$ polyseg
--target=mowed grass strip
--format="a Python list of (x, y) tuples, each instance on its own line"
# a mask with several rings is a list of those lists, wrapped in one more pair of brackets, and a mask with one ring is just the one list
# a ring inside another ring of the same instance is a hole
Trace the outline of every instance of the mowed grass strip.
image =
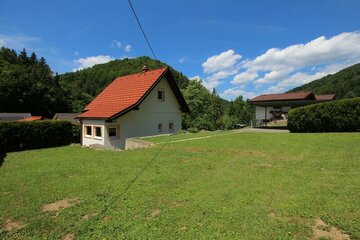
[(171, 142), (176, 142), (184, 140), (197, 139), (207, 138), (217, 136), (221, 136), (223, 135), (234, 134), (238, 133), (242, 130), (230, 130), (226, 131), (202, 131), (195, 133), (179, 133), (171, 135), (162, 135), (150, 137), (145, 137), (141, 138), (142, 140), (154, 143), (162, 143), (160, 144)]
[[(4, 164), (0, 169), (0, 222), (2, 226), (0, 238), (19, 239), (60, 239), (66, 236), (88, 239), (277, 239), (305, 239), (314, 237), (313, 227), (317, 218), (347, 234), (353, 239), (360, 239), (360, 134), (305, 134), (239, 133), (203, 139), (157, 145), (151, 148), (119, 152), (95, 150), (77, 147), (64, 147), (12, 153), (8, 154)], [(56, 211), (43, 211), (49, 206)]]

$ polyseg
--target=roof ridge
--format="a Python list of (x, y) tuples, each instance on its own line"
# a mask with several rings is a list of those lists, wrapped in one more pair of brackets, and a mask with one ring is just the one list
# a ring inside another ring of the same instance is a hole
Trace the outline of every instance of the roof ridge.
[(258, 96), (265, 96), (274, 95), (278, 95), (293, 94), (307, 93), (309, 94), (314, 92), (311, 91), (301, 91), (297, 92), (289, 92), (281, 93), (277, 93), (263, 94)]
[[(144, 73), (142, 72), (136, 72), (138, 73), (133, 73), (125, 75), (119, 76), (114, 79), (114, 81), (119, 78), (128, 77), (135, 75), (139, 75)], [(152, 72), (164, 69), (165, 71), (165, 69), (170, 67), (167, 66), (165, 67), (163, 67), (155, 69), (148, 70), (145, 72)]]

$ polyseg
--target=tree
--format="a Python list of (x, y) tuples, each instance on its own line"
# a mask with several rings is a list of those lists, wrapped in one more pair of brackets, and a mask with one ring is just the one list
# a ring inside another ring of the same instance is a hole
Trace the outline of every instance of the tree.
[(19, 60), (21, 65), (27, 66), (29, 63), (29, 59), (27, 55), (27, 53), (25, 49), (25, 47), (20, 53), (18, 57)]
[(202, 85), (202, 81), (194, 79), (195, 80), (190, 80), (184, 92), (184, 96), (190, 109), (190, 113), (185, 114), (183, 118), (183, 128), (186, 129), (192, 128), (200, 130), (202, 129), (207, 130), (213, 130), (214, 128), (212, 118), (211, 109), (211, 105), (212, 97), (208, 90)]
[(215, 88), (214, 87), (211, 96), (211, 112), (210, 112), (212, 120), (212, 130), (221, 129), (223, 129), (223, 120), (222, 118), (224, 113), (220, 97), (218, 95)]
[(37, 57), (35, 53), (33, 52), (30, 57), (29, 60), (30, 65), (32, 65), (36, 64), (38, 60), (37, 61)]
[(231, 101), (226, 111), (226, 113), (223, 119), (225, 129), (232, 129), (236, 128), (238, 124), (249, 124), (249, 123), (251, 119), (251, 106), (244, 101), (242, 96), (238, 96), (234, 101)]
[(63, 89), (59, 83), (59, 76), (53, 77), (51, 69), (47, 64), (44, 58), (38, 60), (36, 54), (32, 53), (29, 59), (24, 48), (17, 56), (16, 51), (5, 48), (0, 48), (0, 112), (29, 112), (34, 115), (39, 115), (47, 117), (52, 117), (53, 114), (58, 111), (70, 111), (71, 109)]

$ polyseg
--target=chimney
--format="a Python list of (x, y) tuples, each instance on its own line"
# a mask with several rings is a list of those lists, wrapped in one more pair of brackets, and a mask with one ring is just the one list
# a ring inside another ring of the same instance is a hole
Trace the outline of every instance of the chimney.
[(149, 70), (147, 66), (145, 64), (142, 68), (142, 72), (144, 73)]

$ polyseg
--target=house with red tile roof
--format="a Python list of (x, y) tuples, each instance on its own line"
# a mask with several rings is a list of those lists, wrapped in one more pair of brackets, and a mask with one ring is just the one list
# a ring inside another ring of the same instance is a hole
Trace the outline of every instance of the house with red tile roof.
[(295, 108), (301, 106), (323, 102), (335, 100), (335, 94), (316, 95), (311, 92), (295, 92), (293, 93), (267, 94), (261, 95), (248, 100), (248, 104), (249, 103), (255, 106), (255, 121), (260, 124), (264, 123), (265, 124), (270, 121), (285, 118), (286, 120), (288, 112), (291, 108)]
[(181, 128), (181, 123), (182, 113), (190, 111), (187, 104), (177, 84), (168, 67), (164, 68), (149, 70), (144, 66), (142, 72), (125, 76), (121, 76), (117, 78), (109, 85), (89, 104), (85, 107), (84, 112), (77, 116), (81, 123), (82, 127), (82, 145), (86, 146), (95, 145), (99, 145), (109, 148), (125, 149), (125, 140), (128, 138), (148, 136), (164, 134), (172, 134), (178, 132)]
[(37, 121), (44, 120), (44, 117), (42, 116), (33, 116), (26, 118), (25, 118), (17, 121), (26, 121), (24, 122)]

